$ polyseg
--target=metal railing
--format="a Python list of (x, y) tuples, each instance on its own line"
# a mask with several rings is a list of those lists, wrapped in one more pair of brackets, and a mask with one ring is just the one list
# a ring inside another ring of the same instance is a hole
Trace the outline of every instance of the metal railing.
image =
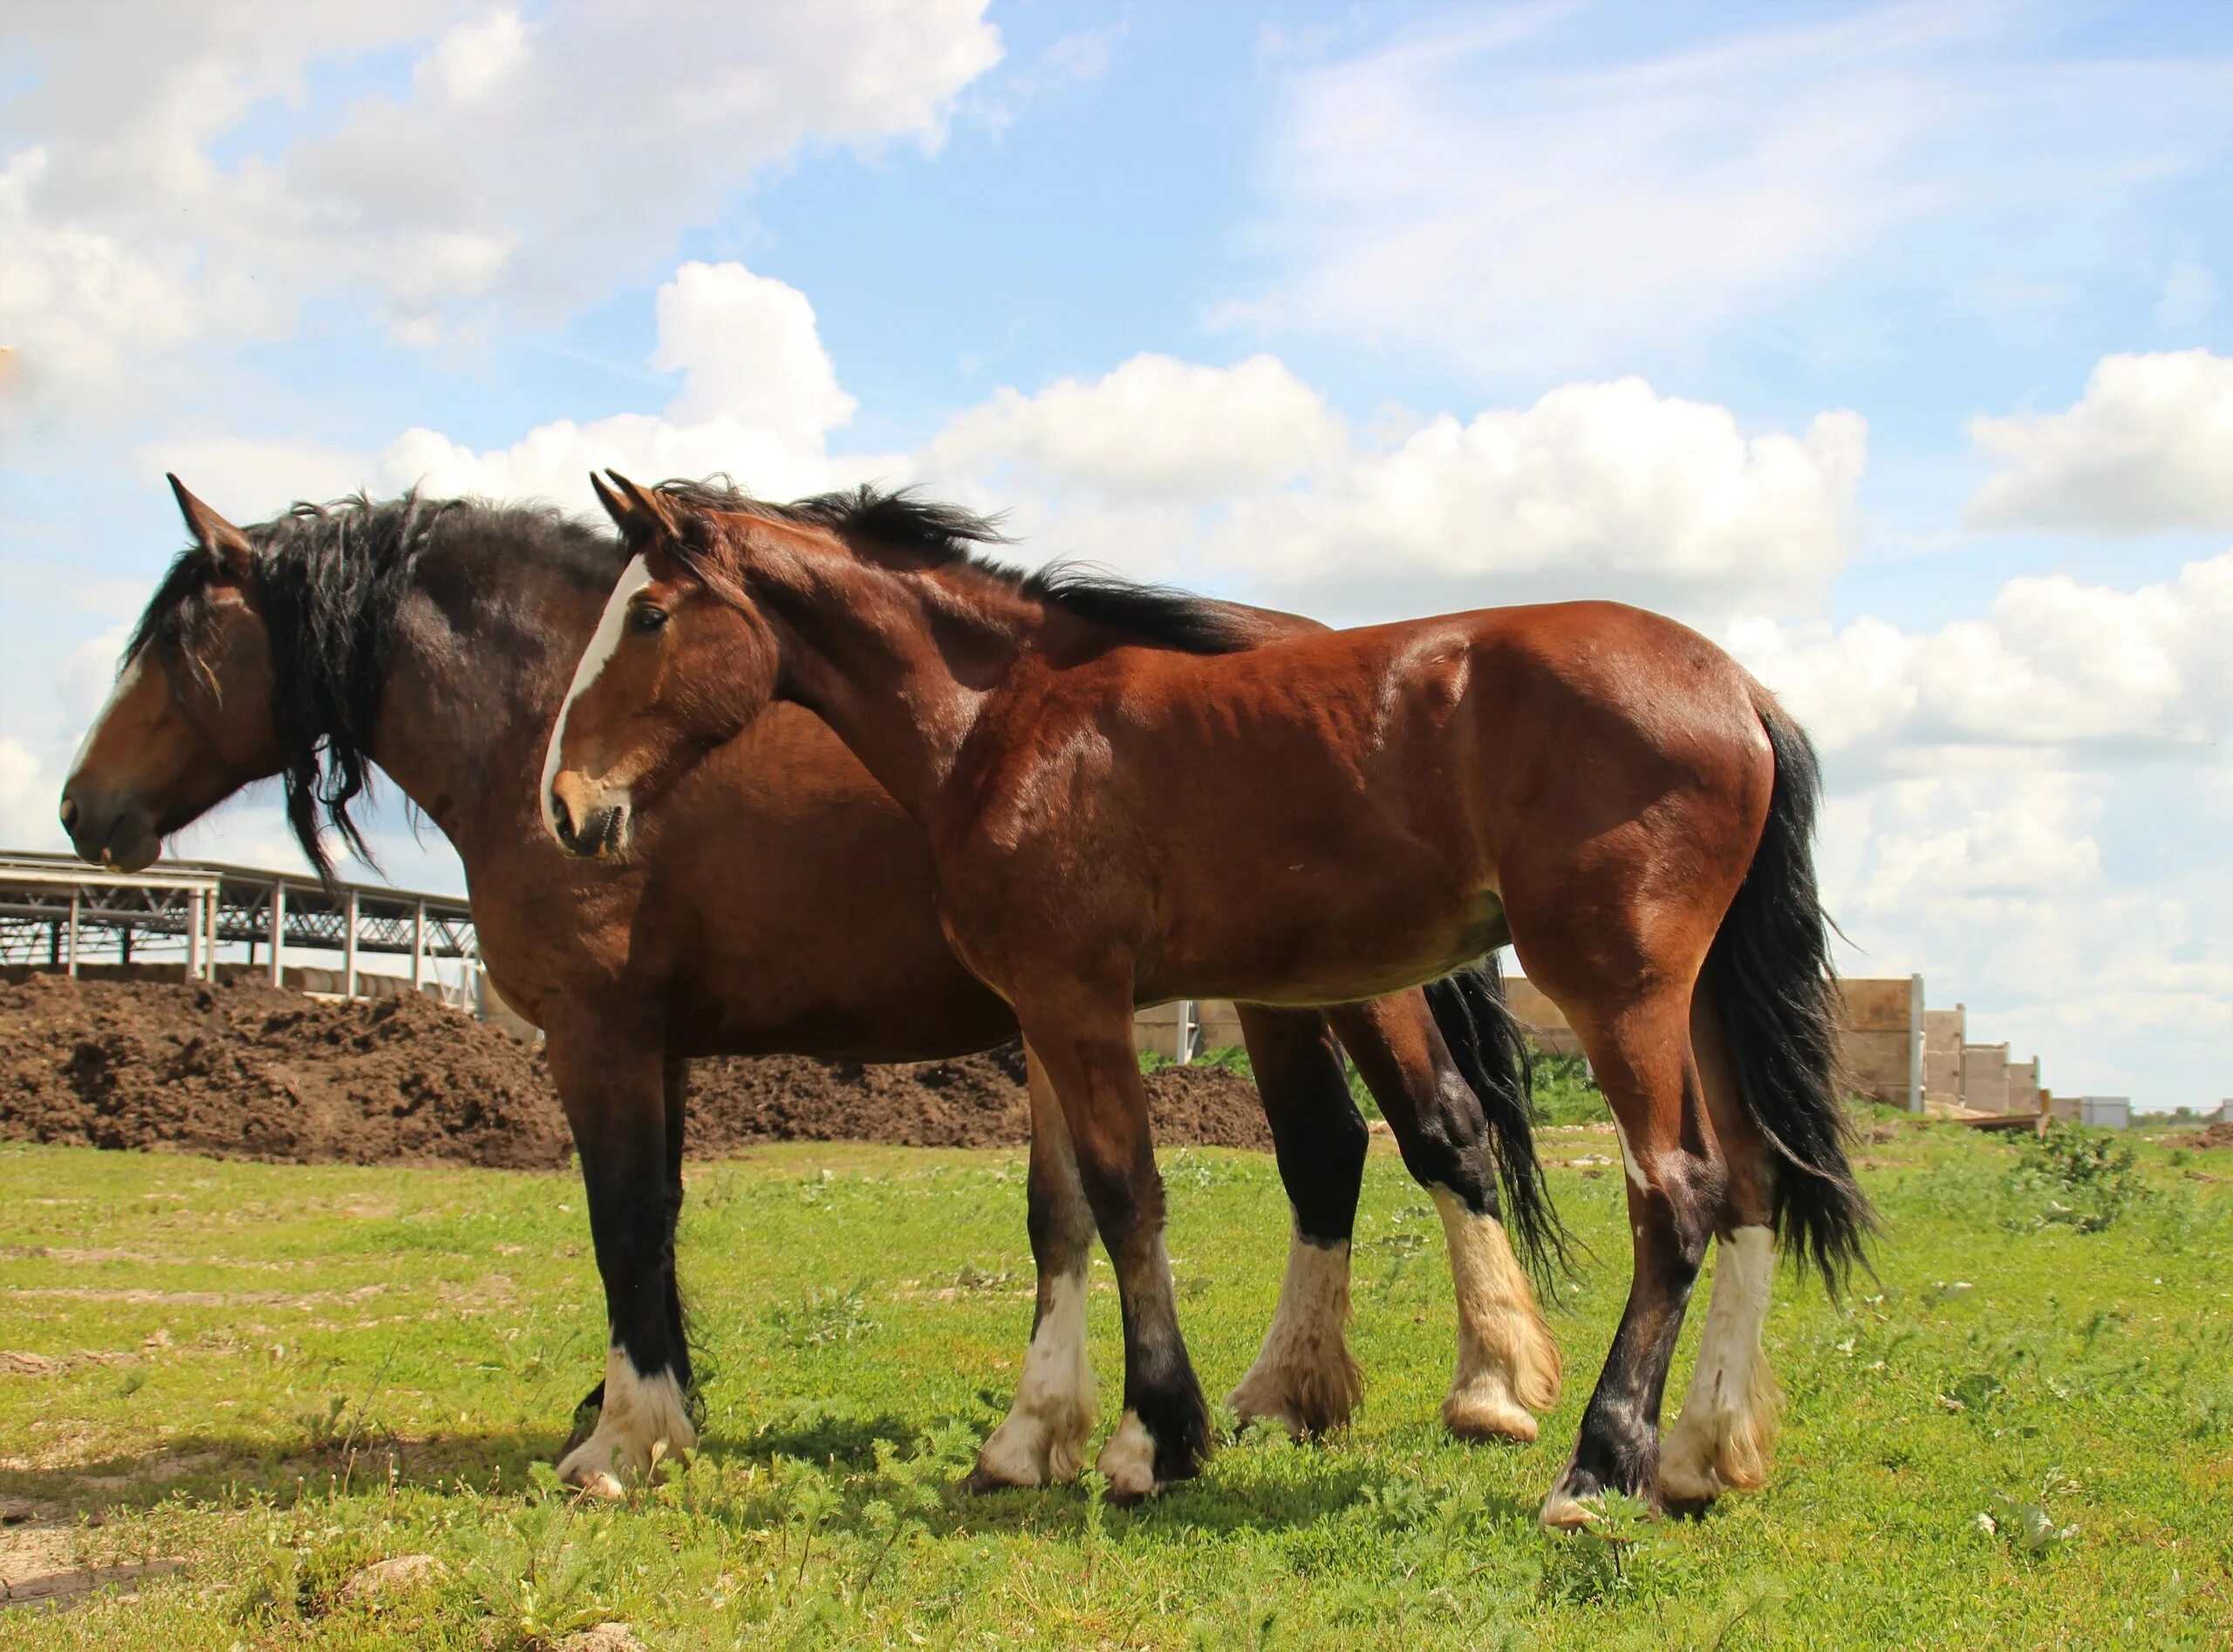
[[(77, 975), (82, 964), (108, 960), (125, 966), (178, 960), (185, 980), (213, 979), (222, 950), (242, 947), (251, 971), (260, 963), (273, 986), (283, 984), (290, 952), (338, 954), (340, 994), (354, 998), (370, 972), (359, 968), (364, 954), (408, 955), (412, 986), (423, 989), (432, 978), (445, 997), (480, 1011), (481, 966), (470, 905), (459, 898), (375, 886), (343, 884), (335, 897), (312, 880), (215, 863), (162, 861), (140, 872), (125, 872), (90, 865), (64, 855), (0, 851), (0, 964), (44, 966)], [(456, 982), (441, 981), (437, 963), (455, 964)]]

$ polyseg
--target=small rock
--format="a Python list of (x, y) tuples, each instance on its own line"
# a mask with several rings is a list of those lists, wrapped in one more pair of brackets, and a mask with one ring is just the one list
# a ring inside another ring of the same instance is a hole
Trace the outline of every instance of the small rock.
[(370, 1564), (350, 1578), (340, 1591), (343, 1600), (353, 1602), (365, 1602), (406, 1592), (443, 1571), (440, 1560), (430, 1554), (417, 1553), (392, 1557)]
[(648, 1652), (648, 1649), (635, 1636), (625, 1622), (606, 1622), (569, 1635), (557, 1643), (560, 1652)]

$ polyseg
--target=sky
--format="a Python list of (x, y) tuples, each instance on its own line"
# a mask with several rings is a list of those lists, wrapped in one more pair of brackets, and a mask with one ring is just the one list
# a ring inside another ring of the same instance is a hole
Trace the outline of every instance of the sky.
[[(457, 5), (413, 0), (52, 4), (0, 0), (0, 848), (58, 849), (58, 788), (137, 611), (182, 539), (165, 470), (238, 522), (361, 488), (548, 497), (586, 512), (593, 465), (646, 478), (722, 471), (776, 499), (873, 478), (1004, 511), (1025, 560), (1067, 555), (1346, 624), (1546, 598), (1609, 596), (1673, 612), (1726, 645), (1809, 725), (1827, 775), (1820, 870), (1848, 973), (1924, 975), (1932, 1005), (1966, 1004), (1973, 1036), (2038, 1055), (2052, 1089), (2207, 1107), (2233, 1089), (2233, 8), (2205, 4), (1060, 4), (947, 0)], [(173, 853), (298, 868), (269, 788), (181, 835)], [(391, 797), (374, 835), (388, 877), (409, 887), (462, 888), (447, 846), (415, 837)]]

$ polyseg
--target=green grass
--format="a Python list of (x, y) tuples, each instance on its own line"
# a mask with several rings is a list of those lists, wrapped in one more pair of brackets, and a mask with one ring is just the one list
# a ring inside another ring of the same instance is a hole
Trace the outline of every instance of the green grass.
[[(2233, 1154), (2141, 1146), (2133, 1169), (2030, 1154), (2017, 1142), (1889, 1120), (1875, 1124), (1866, 1176), (1888, 1224), (1876, 1280), (1834, 1307), (1815, 1285), (1781, 1281), (1768, 1341), (1791, 1405), (1772, 1484), (1693, 1523), (1616, 1520), (1608, 1537), (1547, 1538), (1533, 1516), (1570, 1444), (1628, 1283), (1621, 1178), (1607, 1134), (1546, 1131), (1559, 1201), (1595, 1253), (1563, 1298), (1569, 1393), (1532, 1449), (1461, 1447), (1435, 1419), (1452, 1356), (1450, 1290), (1432, 1212), (1390, 1154), (1374, 1155), (1358, 1236), (1354, 1341), (1370, 1387), (1349, 1433), (1311, 1447), (1254, 1434), (1220, 1451), (1204, 1478), (1126, 1512), (1076, 1487), (971, 1500), (951, 1487), (1014, 1381), (1030, 1314), (1021, 1156), (805, 1145), (693, 1171), (683, 1246), (711, 1376), (705, 1447), (685, 1471), (624, 1507), (576, 1505), (542, 1469), (601, 1363), (602, 1322), (579, 1186), (568, 1176), (255, 1166), (71, 1150), (0, 1150), (0, 1501), (79, 1522), (66, 1546), (87, 1565), (174, 1557), (183, 1568), (58, 1614), (0, 1613), (8, 1647), (495, 1647), (553, 1642), (574, 1626), (618, 1617), (653, 1646), (804, 1643), (1472, 1646), (2225, 1645), (2233, 1605)], [(1219, 1393), (1244, 1370), (1277, 1290), (1287, 1218), (1267, 1158), (1198, 1150), (1165, 1155), (1182, 1313), (1204, 1380)], [(373, 1606), (345, 1599), (342, 1583), (378, 1557), (434, 1554), (442, 1570)], [(1121, 1366), (1106, 1268), (1096, 1268), (1095, 1355), (1108, 1415)]]

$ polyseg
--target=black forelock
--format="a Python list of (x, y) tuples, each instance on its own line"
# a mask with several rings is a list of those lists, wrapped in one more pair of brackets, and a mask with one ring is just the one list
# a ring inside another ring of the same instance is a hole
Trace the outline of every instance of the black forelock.
[[(548, 505), (509, 505), (474, 498), (425, 499), (414, 489), (393, 499), (375, 502), (360, 494), (323, 504), (298, 502), (277, 518), (242, 529), (251, 549), (248, 592), (268, 631), (275, 679), (271, 712), (281, 746), (286, 816), (307, 857), (329, 885), (334, 874), (324, 833), (329, 826), (360, 860), (378, 864), (351, 809), (368, 787), (372, 742), (390, 661), (397, 613), (419, 558), (431, 545), (507, 527), (593, 557), (611, 542)], [(134, 628), (125, 659), (160, 641), (191, 666), (200, 666), (213, 610), (202, 598), (219, 571), (206, 550), (191, 546), (174, 562)]]
[(869, 484), (777, 505), (738, 490), (726, 476), (702, 480), (673, 479), (659, 484), (656, 492), (685, 506), (817, 528), (908, 552), (930, 565), (960, 565), (1081, 619), (1154, 645), (1201, 655), (1239, 652), (1261, 639), (1260, 629), (1232, 605), (1171, 587), (1135, 581), (1105, 568), (1061, 560), (1028, 571), (980, 552), (978, 547), (1012, 543), (998, 521), (956, 505), (923, 499), (911, 488), (883, 489)]

